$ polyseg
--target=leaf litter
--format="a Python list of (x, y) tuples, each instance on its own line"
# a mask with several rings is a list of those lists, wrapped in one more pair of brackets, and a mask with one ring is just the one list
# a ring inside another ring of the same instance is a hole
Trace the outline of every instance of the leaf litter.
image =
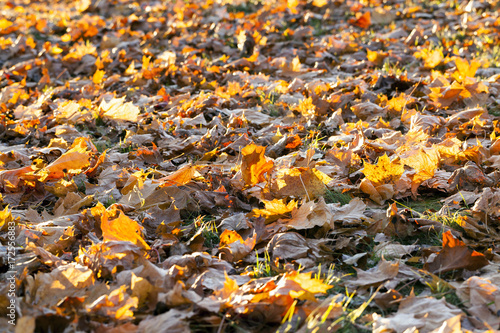
[[(0, 256), (2, 329), (18, 332), (313, 332), (321, 331), (430, 332), (480, 332), (500, 330), (499, 262), (500, 216), (499, 174), (500, 8), (495, 1), (281, 1), (71, 1), (29, 2), (15, 0), (1, 3), (0, 26)], [(16, 327), (8, 323), (8, 275), (15, 271)], [(9, 252), (15, 250), (15, 265), (9, 266)]]

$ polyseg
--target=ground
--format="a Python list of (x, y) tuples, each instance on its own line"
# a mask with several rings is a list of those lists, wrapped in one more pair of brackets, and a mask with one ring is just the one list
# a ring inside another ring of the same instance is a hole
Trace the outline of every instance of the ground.
[(481, 332), (500, 329), (500, 247), (500, 157), (500, 99), (500, 4), (495, 1), (333, 1), (329, 0), (213, 1), (138, 1), (120, 0), (40, 1), (0, 1), (0, 305), (0, 330), (15, 332), (417, 332)]

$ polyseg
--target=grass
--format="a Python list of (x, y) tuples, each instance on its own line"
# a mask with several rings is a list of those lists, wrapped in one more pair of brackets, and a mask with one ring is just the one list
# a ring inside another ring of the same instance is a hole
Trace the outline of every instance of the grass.
[(111, 205), (116, 203), (117, 202), (113, 196), (111, 194), (106, 201), (106, 202), (103, 203), (104, 207), (107, 208), (111, 206)]
[(341, 205), (345, 205), (349, 203), (352, 199), (350, 195), (339, 191), (333, 190), (326, 190), (324, 194), (324, 199), (327, 204), (332, 203), (340, 203)]
[(414, 213), (418, 213), (413, 217), (421, 217), (421, 215), (427, 212), (429, 213), (437, 211), (441, 209), (443, 205), (440, 203), (441, 197), (427, 197), (420, 200), (408, 200), (404, 202), (394, 201), (397, 205), (409, 209)]
[(195, 228), (197, 233), (201, 229), (201, 234), (204, 239), (204, 246), (210, 249), (218, 247), (220, 240), (220, 236), (214, 219), (210, 217), (200, 215), (194, 219), (191, 223), (194, 223)]
[[(350, 293), (346, 290), (346, 295), (339, 294), (330, 300), (326, 300), (323, 304), (316, 309), (312, 311), (305, 321), (306, 328), (305, 332), (317, 332), (321, 331), (346, 332), (371, 331), (370, 323), (359, 323), (359, 320), (363, 315), (376, 295), (378, 294), (379, 288), (366, 301), (355, 302), (355, 298), (356, 292)], [(330, 314), (335, 307), (342, 307), (342, 315), (334, 319), (329, 319)], [(327, 310), (323, 312), (317, 310), (323, 308), (328, 304)], [(293, 332), (291, 329), (289, 332)], [(357, 303), (360, 305), (355, 305)]]
[(458, 307), (462, 306), (464, 304), (457, 295), (454, 287), (440, 277), (429, 272), (421, 271), (425, 273), (426, 277), (422, 277), (426, 280), (425, 285), (429, 288), (432, 294), (435, 298), (440, 299), (444, 297), (447, 302)]
[(314, 28), (314, 32), (313, 34), (315, 37), (322, 36), (329, 32), (329, 30), (325, 28), (325, 23), (323, 20), (315, 18), (310, 18), (308, 24), (309, 22), (310, 26)]
[(264, 258), (259, 260), (259, 256), (257, 251), (255, 251), (256, 255), (256, 264), (252, 267), (253, 269), (253, 273), (252, 271), (253, 278), (270, 277), (276, 275), (274, 270), (273, 269), (273, 265), (271, 261), (269, 253), (266, 250), (264, 253)]
[(280, 111), (277, 102), (280, 96), (280, 94), (275, 90), (267, 94), (261, 89), (257, 89), (256, 91), (259, 97), (259, 99), (263, 107), (264, 111), (268, 111), (266, 112), (272, 117), (276, 117), (280, 116)]

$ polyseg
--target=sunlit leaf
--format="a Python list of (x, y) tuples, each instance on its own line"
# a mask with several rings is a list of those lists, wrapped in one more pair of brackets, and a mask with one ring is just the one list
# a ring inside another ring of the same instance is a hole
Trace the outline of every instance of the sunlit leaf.
[(272, 169), (274, 164), (273, 161), (269, 160), (264, 156), (265, 148), (254, 144), (250, 144), (242, 149), (242, 157), (241, 170), (243, 179), (247, 185), (254, 185), (261, 182), (265, 181), (266, 179), (264, 175)]
[(150, 249), (149, 245), (145, 242), (141, 235), (143, 228), (135, 221), (126, 216), (123, 212), (119, 211), (118, 213), (118, 217), (114, 219), (110, 219), (109, 213), (105, 211), (101, 217), (101, 227), (104, 241), (128, 241), (146, 250)]
[(363, 172), (368, 179), (376, 186), (396, 182), (400, 178), (404, 171), (404, 166), (399, 162), (394, 161), (390, 161), (389, 157), (385, 154), (379, 158), (377, 164), (372, 164), (365, 162)]

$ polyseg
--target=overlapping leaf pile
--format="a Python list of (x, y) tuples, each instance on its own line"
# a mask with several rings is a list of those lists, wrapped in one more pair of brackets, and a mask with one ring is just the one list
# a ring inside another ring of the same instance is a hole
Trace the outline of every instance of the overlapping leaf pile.
[[(500, 5), (494, 1), (330, 1), (324, 0), (224, 1), (11, 1), (0, 3), (0, 180), (1, 274), (8, 272), (7, 246), (9, 221), (16, 224), (17, 332), (267, 332), (352, 331), (399, 332), (477, 332), (500, 329), (500, 247), (500, 137), (500, 48)], [(2, 281), (0, 297), (1, 326), (13, 328), (7, 323), (8, 285)]]

